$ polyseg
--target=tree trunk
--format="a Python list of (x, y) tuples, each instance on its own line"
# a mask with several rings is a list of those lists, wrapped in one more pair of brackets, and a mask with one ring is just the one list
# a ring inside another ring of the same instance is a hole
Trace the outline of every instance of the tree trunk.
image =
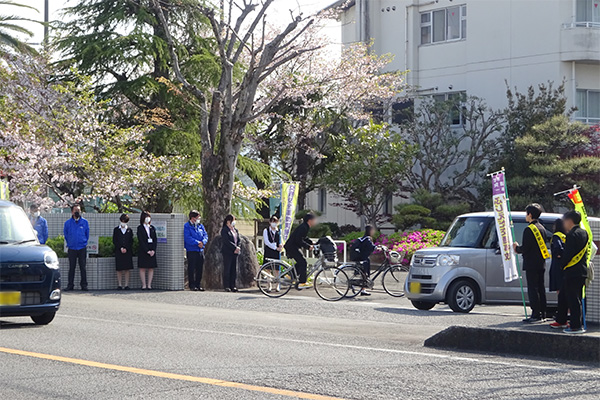
[[(220, 234), (225, 216), (231, 212), (231, 203), (233, 188), (235, 167), (240, 145), (229, 143), (223, 144), (219, 150), (220, 154), (215, 155), (208, 151), (202, 151), (202, 180), (204, 205), (203, 210), (203, 221), (209, 237), (208, 249), (204, 269), (204, 277), (207, 288), (221, 288), (223, 263), (220, 253)], [(237, 267), (242, 271), (252, 266), (240, 265)], [(246, 258), (241, 257), (237, 263), (241, 263)]]
[[(256, 251), (252, 240), (246, 236), (240, 235), (240, 241), (241, 253), (238, 257), (237, 264), (237, 275), (236, 286), (239, 288), (247, 288), (253, 286), (255, 278), (259, 268)], [(208, 245), (205, 256), (205, 271), (203, 275), (203, 287), (210, 289), (223, 289), (223, 257), (221, 251), (222, 240), (220, 235), (213, 238)], [(209, 264), (211, 268), (206, 268)]]

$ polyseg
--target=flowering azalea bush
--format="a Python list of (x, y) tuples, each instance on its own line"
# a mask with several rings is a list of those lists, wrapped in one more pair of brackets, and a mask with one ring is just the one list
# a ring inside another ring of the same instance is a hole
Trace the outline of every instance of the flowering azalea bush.
[[(405, 253), (403, 263), (408, 263), (416, 251), (425, 248), (438, 246), (445, 235), (444, 231), (429, 229), (425, 229), (411, 232), (399, 232), (389, 235), (381, 234), (377, 234), (374, 239), (375, 246), (385, 246), (392, 250), (396, 251), (400, 253)], [(353, 241), (362, 236), (362, 232), (355, 232), (344, 237), (350, 247)], [(376, 253), (380, 252), (378, 249)]]
[(425, 248), (438, 246), (445, 235), (444, 231), (425, 229), (425, 230), (409, 232), (399, 233), (394, 234), (389, 237), (388, 241), (393, 243), (390, 247), (395, 251), (402, 253), (406, 252), (405, 257), (405, 262), (409, 262), (413, 255), (416, 251)]

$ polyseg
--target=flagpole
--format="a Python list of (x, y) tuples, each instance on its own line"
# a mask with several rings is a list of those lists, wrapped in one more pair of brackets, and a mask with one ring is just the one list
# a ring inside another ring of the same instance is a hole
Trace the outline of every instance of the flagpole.
[[(525, 318), (528, 318), (527, 308), (524, 293), (522, 278), (522, 272), (521, 268), (518, 254), (512, 248), (511, 251), (515, 252), (515, 257), (516, 261), (517, 269), (519, 273), (519, 279), (520, 287), (524, 309)], [(511, 232), (513, 239), (513, 244), (515, 240), (515, 235), (514, 226), (511, 209), (509, 196), (508, 194), (508, 190), (507, 188), (508, 186), (505, 182), (505, 194), (506, 198), (510, 224)], [(494, 174), (505, 173), (505, 169), (503, 166), (502, 169)]]

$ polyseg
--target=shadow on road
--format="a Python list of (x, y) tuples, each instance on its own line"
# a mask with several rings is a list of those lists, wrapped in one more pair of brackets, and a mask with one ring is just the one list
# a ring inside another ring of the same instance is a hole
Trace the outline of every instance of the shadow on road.
[(20, 322), (16, 323), (17, 322), (1, 321), (0, 319), (0, 330), (11, 329), (35, 328), (39, 328), (43, 326), (34, 324), (33, 322), (27, 323)]

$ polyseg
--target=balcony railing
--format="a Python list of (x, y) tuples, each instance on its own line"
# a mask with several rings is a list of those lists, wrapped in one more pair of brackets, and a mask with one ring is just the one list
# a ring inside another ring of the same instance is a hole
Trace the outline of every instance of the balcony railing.
[(600, 29), (600, 22), (595, 22), (588, 21), (584, 22), (575, 22), (565, 23), (562, 25), (563, 29), (572, 29), (580, 27), (587, 28), (593, 28)]
[(586, 117), (575, 117), (574, 120), (581, 122), (588, 125), (599, 125), (600, 123), (600, 118)]

